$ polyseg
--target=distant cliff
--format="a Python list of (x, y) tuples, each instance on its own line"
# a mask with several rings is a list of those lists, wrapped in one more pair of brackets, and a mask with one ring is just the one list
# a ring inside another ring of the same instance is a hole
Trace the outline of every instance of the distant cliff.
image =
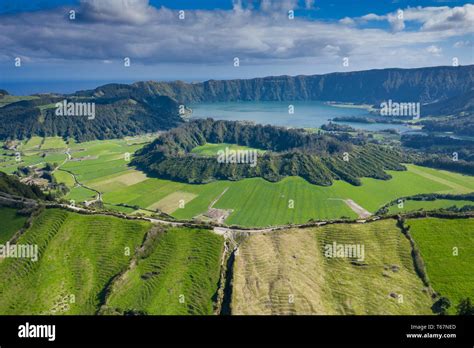
[[(395, 101), (429, 103), (443, 100), (467, 93), (474, 87), (474, 65), (453, 67), (432, 67), (412, 69), (387, 69), (305, 76), (282, 76), (235, 80), (211, 80), (200, 83), (187, 83), (179, 81), (171, 82), (138, 82), (134, 84), (143, 94), (165, 95), (173, 98), (182, 103), (205, 102), (250, 101), (274, 101), (317, 100), (377, 104), (390, 98)], [(105, 86), (96, 89), (93, 93), (104, 93)]]

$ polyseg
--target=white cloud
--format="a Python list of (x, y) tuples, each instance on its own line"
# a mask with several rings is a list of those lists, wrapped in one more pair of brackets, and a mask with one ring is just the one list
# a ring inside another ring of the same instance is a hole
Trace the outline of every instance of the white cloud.
[(435, 56), (440, 56), (442, 51), (443, 50), (439, 47), (435, 45), (432, 45), (428, 47), (427, 46), (426, 51), (429, 53)]
[(156, 13), (156, 9), (152, 6), (149, 5), (149, 0), (80, 0), (81, 8), (81, 12), (85, 18), (93, 21), (112, 22), (134, 24), (143, 24), (150, 20)]
[(431, 15), (423, 24), (422, 29), (426, 31), (456, 30), (464, 29), (472, 31), (474, 26), (474, 5), (470, 4), (466, 4), (465, 6), (461, 7), (448, 8), (443, 11), (436, 12)]
[(447, 6), (433, 7), (417, 7), (402, 9), (383, 15), (377, 15), (372, 13), (355, 19), (362, 23), (370, 21), (387, 21), (391, 26), (393, 30), (398, 31), (405, 29), (405, 23), (408, 22), (420, 23), (422, 31), (438, 31), (449, 30), (456, 33), (460, 33), (464, 31), (470, 32), (474, 32), (474, 4), (467, 4), (461, 7), (455, 7), (451, 8)]
[(352, 18), (348, 17), (345, 17), (341, 19), (340, 18), (339, 23), (346, 25), (354, 25), (356, 23)]
[[(461, 34), (467, 34), (473, 30), (464, 26), (473, 8), (467, 5), (462, 8), (409, 8), (403, 11), (403, 20), (397, 17), (397, 12), (381, 15), (369, 14), (355, 20), (347, 17), (337, 22), (328, 22), (297, 18), (288, 20), (287, 9), (296, 4), (295, 0), (275, 1), (261, 0), (259, 11), (251, 9), (241, 1), (235, 0), (233, 10), (195, 11), (187, 10), (185, 20), (179, 20), (177, 10), (151, 7), (147, 0), (82, 0), (77, 19), (71, 22), (67, 17), (68, 8), (3, 16), (0, 20), (0, 42), (3, 60), (19, 56), (28, 57), (35, 61), (66, 60), (92, 60), (114, 62), (122, 61), (124, 57), (130, 57), (133, 63), (153, 64), (174, 63), (195, 63), (203, 65), (231, 65), (232, 59), (237, 56), (241, 59), (241, 66), (274, 63), (296, 64), (302, 61), (339, 65), (342, 57), (350, 57), (350, 61), (371, 66), (399, 66), (402, 56), (404, 62), (420, 64), (424, 62), (433, 63), (432, 57), (441, 57), (440, 44)], [(392, 30), (362, 28), (359, 24), (365, 21), (386, 21), (391, 24)], [(403, 29), (407, 21), (418, 21), (424, 26), (418, 31)], [(458, 23), (450, 29), (439, 31), (435, 28), (446, 28), (446, 24)], [(427, 51), (431, 56), (431, 62), (427, 57)]]
[(469, 47), (471, 44), (472, 43), (468, 40), (464, 41), (459, 41), (455, 42), (453, 46), (454, 48), (458, 48)]

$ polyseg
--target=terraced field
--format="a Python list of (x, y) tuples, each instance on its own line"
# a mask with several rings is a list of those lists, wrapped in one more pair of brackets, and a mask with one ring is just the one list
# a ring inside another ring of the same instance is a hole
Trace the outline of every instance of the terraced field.
[(410, 228), (410, 232), (419, 248), (424, 261), (430, 282), (435, 291), (446, 297), (450, 300), (452, 305), (449, 312), (454, 313), (455, 307), (462, 298), (469, 297), (474, 300), (474, 219), (446, 219), (429, 218), (425, 219), (413, 219), (406, 221)]
[[(293, 230), (263, 234), (253, 234), (242, 243), (236, 256), (233, 282), (232, 313), (239, 314), (430, 314), (432, 302), (421, 281), (414, 270), (410, 243), (395, 225), (395, 220), (386, 220), (368, 224), (335, 224), (318, 228)], [(334, 242), (338, 245), (358, 245), (364, 247), (363, 262), (354, 258), (327, 257), (327, 246), (332, 246)]]
[(3, 244), (10, 240), (15, 233), (21, 228), (22, 228), (28, 218), (17, 214), (15, 209), (4, 207), (0, 207), (0, 244)]
[(220, 266), (223, 248), (223, 238), (206, 230), (201, 230), (180, 228), (170, 230), (161, 234), (152, 246), (148, 257), (139, 260), (137, 265), (126, 273), (114, 286), (106, 306), (120, 313), (131, 311), (136, 311), (147, 314), (170, 315), (180, 314), (209, 315), (213, 313), (213, 297), (217, 290), (220, 272)]
[(146, 222), (131, 221), (105, 216), (95, 216), (81, 215), (51, 208), (43, 212), (34, 222), (31, 228), (22, 235), (18, 243), (23, 244), (38, 245), (38, 262), (25, 258), (7, 258), (0, 262), (0, 314), (96, 314), (103, 297), (103, 290), (113, 277), (125, 269), (128, 265), (136, 247), (140, 245), (146, 231), (150, 228), (150, 224)]
[[(214, 303), (219, 281), (224, 241), (222, 237), (208, 230), (185, 228), (159, 228), (143, 221), (133, 221), (98, 215), (81, 215), (58, 209), (47, 209), (36, 218), (31, 227), (20, 237), (18, 244), (38, 245), (38, 262), (25, 258), (0, 260), (0, 314), (121, 314), (126, 313), (168, 315), (210, 315), (215, 313)], [(396, 225), (396, 221), (391, 219), (362, 224), (331, 224), (320, 227), (251, 234), (243, 239), (236, 254), (233, 272), (231, 314), (354, 314), (358, 315), (401, 314), (431, 314), (432, 299), (414, 269), (410, 243)], [(474, 297), (474, 219), (445, 219), (428, 218), (407, 220), (411, 234), (421, 252), (432, 288), (452, 301), (451, 314), (461, 298)], [(25, 218), (16, 218), (14, 209), (0, 208), (0, 219), (10, 222), (0, 235), (4, 242), (24, 223)], [(340, 246), (352, 248), (357, 254), (340, 254)], [(142, 246), (146, 233), (152, 229), (158, 231)]]

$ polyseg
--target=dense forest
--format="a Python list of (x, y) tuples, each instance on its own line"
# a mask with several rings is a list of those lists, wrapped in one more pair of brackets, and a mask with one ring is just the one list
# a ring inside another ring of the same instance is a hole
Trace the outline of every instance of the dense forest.
[[(108, 98), (100, 95), (87, 98), (72, 96), (43, 96), (37, 99), (12, 103), (0, 108), (0, 121), (3, 125), (0, 129), (0, 140), (11, 139), (23, 139), (35, 136), (61, 136), (65, 138), (71, 137), (80, 142), (91, 140), (117, 138), (169, 129), (178, 125), (183, 122), (179, 114), (178, 104), (169, 97), (159, 96), (150, 96), (136, 99), (125, 97)], [(95, 115), (93, 119), (83, 116), (56, 116), (55, 104), (64, 100), (68, 103), (94, 103)]]
[(474, 175), (474, 141), (464, 140), (458, 139), (447, 136), (440, 136), (429, 134), (431, 135), (402, 135), (401, 140), (402, 144), (405, 148), (417, 150), (419, 154), (416, 162), (417, 164), (434, 168), (448, 170), (458, 172), (464, 174)]
[[(344, 180), (354, 185), (361, 185), (359, 177), (369, 177), (386, 180), (391, 177), (384, 170), (406, 170), (401, 164), (403, 156), (397, 151), (372, 144), (361, 146), (355, 145), (348, 141), (344, 142), (330, 135), (311, 133), (300, 130), (227, 121), (217, 121), (207, 119), (193, 121), (170, 131), (143, 148), (138, 150), (131, 164), (150, 174), (163, 178), (193, 183), (206, 183), (218, 179), (238, 180), (251, 177), (261, 177), (270, 181), (278, 181), (287, 176), (299, 176), (314, 184), (326, 186), (331, 185), (334, 179)], [(238, 163), (219, 163), (215, 157), (203, 157), (191, 153), (191, 149), (207, 143), (225, 143), (242, 145), (267, 151), (259, 156), (255, 166)]]
[(464, 116), (448, 117), (440, 119), (435, 119), (425, 120), (421, 122), (424, 125), (423, 130), (433, 132), (451, 132), (458, 135), (474, 136), (474, 113)]
[[(422, 116), (447, 116), (451, 115), (462, 116), (474, 115), (474, 89), (471, 81), (471, 89), (464, 93), (458, 94), (444, 100), (437, 101), (433, 103), (422, 106), (421, 110)], [(471, 119), (471, 127), (473, 122)]]

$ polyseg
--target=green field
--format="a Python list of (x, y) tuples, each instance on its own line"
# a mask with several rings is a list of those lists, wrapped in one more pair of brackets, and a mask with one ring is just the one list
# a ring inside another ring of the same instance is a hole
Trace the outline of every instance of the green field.
[(474, 206), (474, 201), (458, 200), (438, 199), (433, 201), (425, 201), (405, 200), (403, 203), (403, 207), (399, 208), (397, 204), (393, 205), (389, 207), (389, 213), (394, 214), (402, 212), (421, 210), (427, 211), (440, 209), (444, 208), (455, 207), (460, 208), (464, 206), (469, 205)]
[[(474, 219), (446, 219), (428, 218), (426, 219), (416, 219), (408, 220), (407, 225), (410, 225), (410, 232), (420, 250), (421, 254), (426, 266), (426, 270), (432, 287), (443, 296), (447, 297), (451, 302), (450, 312), (455, 313), (455, 307), (462, 298), (469, 297), (474, 300)], [(457, 248), (459, 254), (456, 256), (453, 248)]]
[[(10, 174), (17, 170), (18, 166), (35, 166), (42, 167), (46, 162), (60, 164), (66, 159), (66, 155), (64, 153), (67, 146), (62, 138), (56, 137), (45, 138), (37, 137), (32, 137), (31, 139), (21, 142), (19, 149), (15, 151), (11, 150), (0, 150), (0, 171)], [(16, 154), (19, 153), (20, 155), (19, 161), (16, 160)]]
[(151, 249), (148, 257), (139, 260), (138, 264), (124, 275), (122, 279), (115, 283), (106, 306), (119, 312), (135, 310), (146, 314), (165, 315), (189, 314), (194, 315), (209, 315), (213, 313), (213, 297), (217, 290), (220, 272), (220, 262), (223, 249), (223, 238), (209, 231), (183, 228), (175, 228), (162, 233), (155, 242)]
[[(429, 294), (414, 269), (410, 243), (397, 227), (395, 220), (385, 220), (364, 224), (336, 224), (310, 229), (294, 229), (269, 233), (251, 234), (241, 245), (235, 261), (233, 284), (232, 314), (242, 314), (269, 315), (273, 314), (368, 315), (398, 315), (431, 314), (432, 301)], [(332, 246), (334, 242), (339, 245), (358, 245), (364, 247), (364, 256), (360, 262), (358, 258), (344, 257), (332, 258), (325, 254), (327, 245)]]
[[(195, 185), (150, 178), (134, 185), (118, 187), (104, 194), (105, 201), (117, 204), (121, 202), (146, 208), (175, 191), (187, 192), (199, 195), (182, 209), (176, 210), (172, 215), (178, 218), (190, 218), (206, 211), (208, 206), (225, 188), (229, 188), (213, 207), (234, 210), (225, 223), (249, 226), (261, 226), (290, 223), (302, 223), (312, 219), (332, 219), (344, 216), (352, 218), (358, 216), (341, 200), (350, 198), (363, 207), (373, 213), (387, 202), (402, 196), (407, 196), (420, 193), (439, 192), (462, 193), (474, 186), (474, 178), (457, 174), (452, 175), (455, 184), (454, 188), (430, 178), (413, 172), (413, 168), (419, 171), (426, 171), (433, 176), (437, 174), (444, 175), (444, 172), (408, 165), (409, 170), (404, 172), (391, 172), (393, 179), (386, 181), (367, 178), (362, 178), (363, 186), (353, 186), (345, 182), (337, 181), (330, 187), (323, 187), (310, 184), (300, 177), (290, 177), (276, 183), (271, 183), (260, 178), (245, 179), (237, 182), (221, 181), (205, 184)], [(100, 190), (101, 188), (92, 184), (91, 186)], [(289, 207), (292, 199), (294, 208)]]
[[(60, 168), (73, 172), (82, 184), (102, 192), (104, 201), (109, 208), (124, 210), (113, 206), (122, 203), (142, 209), (154, 209), (158, 207), (176, 207), (180, 201), (185, 202), (176, 209), (171, 209), (173, 216), (180, 219), (190, 219), (206, 212), (213, 201), (215, 208), (231, 210), (230, 216), (226, 219), (225, 223), (246, 226), (265, 226), (292, 223), (306, 223), (309, 219), (324, 220), (344, 217), (356, 218), (357, 214), (343, 201), (349, 199), (373, 214), (385, 204), (400, 197), (409, 196), (424, 193), (445, 193), (460, 194), (474, 191), (474, 177), (445, 171), (411, 165), (407, 165), (408, 170), (403, 172), (389, 171), (393, 178), (387, 181), (368, 178), (361, 178), (362, 186), (353, 186), (346, 182), (336, 180), (331, 187), (315, 186), (298, 177), (289, 177), (275, 183), (268, 182), (261, 178), (254, 178), (237, 181), (218, 181), (207, 184), (188, 184), (148, 177), (143, 173), (130, 167), (126, 158), (127, 153), (132, 157), (134, 152), (141, 147), (148, 138), (139, 137), (114, 140), (96, 141), (69, 144), (72, 159), (63, 164)], [(66, 157), (63, 149), (51, 149), (55, 151), (27, 151), (22, 158), (21, 166), (49, 162), (63, 163)], [(58, 181), (66, 183), (72, 191), (64, 198), (74, 200), (78, 203), (95, 198), (96, 192), (80, 187), (75, 187), (71, 176), (56, 170), (55, 175)], [(408, 209), (430, 208), (450, 203), (437, 201), (418, 203), (406, 202)], [(0, 170), (10, 173), (14, 171), (18, 165), (13, 156), (4, 156), (8, 162), (0, 163)], [(226, 144), (207, 144), (196, 149), (200, 153), (213, 152)], [(46, 138), (44, 143), (60, 147), (62, 139)], [(221, 192), (228, 190), (220, 198)]]
[(26, 221), (27, 217), (16, 214), (16, 209), (4, 207), (0, 207), (0, 219), (1, 223), (0, 230), (0, 244), (4, 244), (11, 239), (14, 234), (21, 228), (22, 228)]
[(244, 146), (233, 144), (221, 143), (217, 144), (207, 143), (207, 144), (193, 148), (191, 152), (201, 156), (216, 156), (219, 151), (225, 151), (227, 148), (234, 151), (241, 150), (255, 150), (260, 154), (265, 152), (265, 150), (251, 148), (251, 147)]
[(43, 142), (44, 138), (36, 136), (34, 136), (28, 140), (22, 147), (22, 150), (26, 151), (33, 150), (39, 150)]
[(58, 170), (57, 169), (54, 173), (54, 177), (55, 177), (57, 182), (60, 182), (66, 184), (67, 187), (71, 188), (75, 186), (75, 181), (73, 176), (69, 173), (64, 171)]
[(55, 149), (66, 149), (68, 146), (65, 142), (61, 137), (47, 137), (41, 147), (42, 150)]
[(0, 262), (0, 314), (94, 314), (98, 311), (104, 289), (114, 276), (126, 269), (137, 246), (141, 245), (145, 232), (152, 226), (146, 222), (131, 221), (105, 216), (86, 216), (55, 209), (50, 209), (45, 211), (36, 219), (31, 227), (19, 239), (18, 244), (38, 245), (39, 255), (36, 262), (26, 258), (7, 258)]
[(37, 99), (40, 97), (34, 96), (20, 96), (6, 95), (1, 98), (0, 99), (0, 107), (16, 102), (24, 100), (30, 100)]

